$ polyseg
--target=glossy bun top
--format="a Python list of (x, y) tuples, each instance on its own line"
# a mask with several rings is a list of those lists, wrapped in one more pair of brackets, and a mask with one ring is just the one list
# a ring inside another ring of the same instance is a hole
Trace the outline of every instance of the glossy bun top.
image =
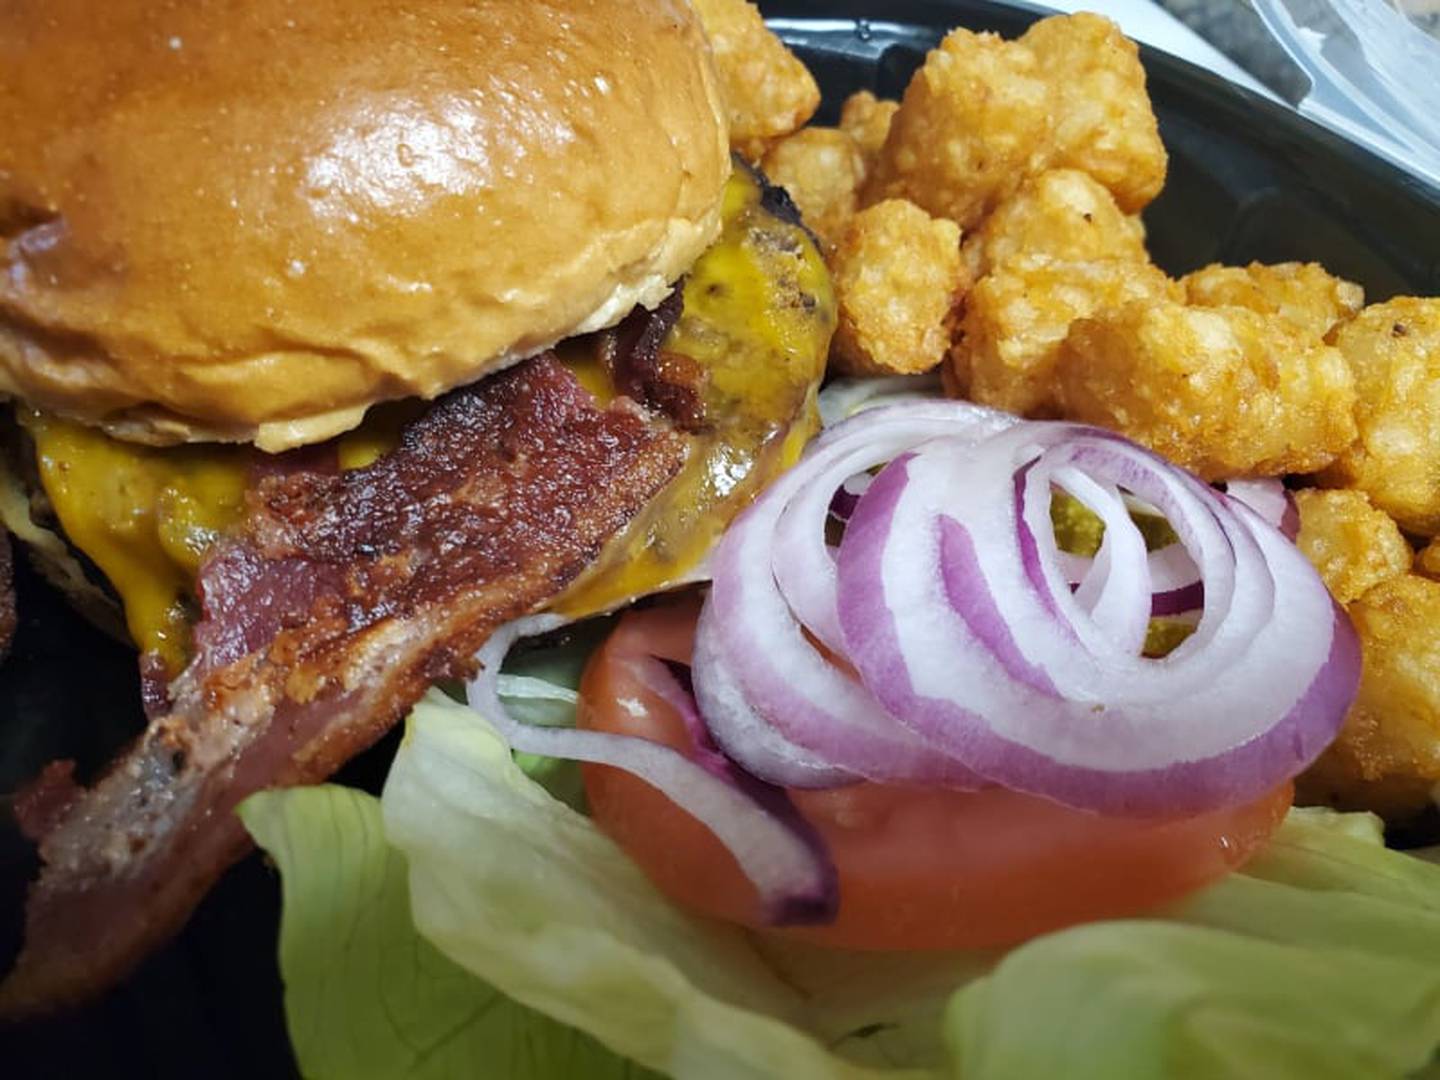
[(253, 441), (268, 451), (320, 440), (354, 425), (374, 401), (442, 393), (570, 335), (614, 323), (636, 303), (655, 304), (717, 234), (720, 194), (730, 167), (723, 111), (708, 49), (697, 20), (683, 0), (199, 0), (173, 4), (136, 0), (16, 0), (0, 7), (0, 391), (148, 443), (212, 439)]

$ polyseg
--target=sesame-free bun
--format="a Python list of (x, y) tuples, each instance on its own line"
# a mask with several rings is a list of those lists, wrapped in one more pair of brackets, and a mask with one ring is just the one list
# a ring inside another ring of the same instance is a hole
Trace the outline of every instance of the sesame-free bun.
[(617, 322), (635, 303), (654, 305), (718, 233), (719, 200), (729, 165), (723, 109), (704, 36), (685, 0), (336, 0), (154, 3), (149, 0), (18, 0), (0, 6), (0, 392), (140, 441), (239, 440), (273, 451), (326, 438), (354, 425), (374, 401), (439, 394), (569, 336)]

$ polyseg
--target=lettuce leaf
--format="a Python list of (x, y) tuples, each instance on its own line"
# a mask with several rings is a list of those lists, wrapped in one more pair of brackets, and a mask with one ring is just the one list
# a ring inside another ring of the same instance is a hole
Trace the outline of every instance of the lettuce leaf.
[(1042, 938), (1011, 953), (991, 975), (958, 993), (947, 1020), (960, 1075), (968, 1078), (1058, 1076), (1082, 1080), (1137, 1077), (1207, 1080), (1217, 1077), (1302, 1077), (1310, 1080), (1402, 1076), (1428, 1062), (1440, 1021), (1440, 973), (1431, 967), (1340, 947), (1296, 946), (1174, 922), (1122, 921), (1096, 924)]
[(596, 1035), (603, 1043), (653, 1069), (687, 1077), (864, 1077), (874, 1074), (835, 1055), (802, 1028), (807, 1002), (755, 949), (748, 934), (674, 909), (606, 836), (524, 776), (501, 738), (473, 713), (432, 695), (417, 707), (382, 798), (387, 835), (407, 856), (416, 925), (448, 955), (525, 1004)]
[(1403, 1076), (1429, 1064), (1440, 1041), (1440, 867), (1384, 849), (1370, 819), (1295, 811), (1267, 853), (1240, 873), (1151, 919), (1092, 924), (1041, 938), (1006, 954), (877, 955), (799, 948), (691, 916), (673, 908), (591, 822), (550, 797), (517, 768), (501, 738), (477, 715), (433, 696), (417, 707), (382, 799), (387, 836), (406, 854), (416, 926), (443, 953), (513, 997), (657, 1071), (684, 1078), (781, 1077), (961, 1077), (972, 1080), (1054, 1075), (1125, 1078)]
[(490, 985), (443, 956), (417, 933), (410, 915), (404, 858), (384, 840), (378, 799), (345, 787), (326, 786), (257, 793), (240, 806), (241, 820), (281, 869), (284, 905), (280, 949), (288, 1027), (299, 1068), (306, 1078), (443, 1080), (462, 1075), (532, 1080), (617, 1079), (649, 1075), (572, 1028), (512, 1002)]

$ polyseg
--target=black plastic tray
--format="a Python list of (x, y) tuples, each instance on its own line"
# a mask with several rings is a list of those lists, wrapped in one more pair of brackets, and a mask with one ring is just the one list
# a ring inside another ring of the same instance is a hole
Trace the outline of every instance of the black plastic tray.
[[(1171, 163), (1166, 189), (1146, 213), (1150, 247), (1159, 265), (1177, 275), (1211, 261), (1312, 259), (1365, 286), (1371, 300), (1399, 293), (1440, 294), (1440, 191), (1272, 103), (1165, 53), (1141, 49)], [(0, 1028), (0, 1072), (17, 1077), (107, 1075), (192, 1078), (293, 1076), (274, 955), (279, 913), (277, 880), (256, 856), (233, 870), (204, 902), (183, 934), (106, 999), (80, 1012), (20, 1028)], [(13, 653), (0, 668), (0, 792), (8, 792), (54, 757), (74, 757), (83, 775), (99, 767), (141, 724), (133, 654), (81, 622), (32, 573), (19, 569), (21, 625)], [(843, 96), (862, 87), (895, 98), (941, 32), (957, 24), (1016, 36), (1037, 16), (1030, 8), (983, 3), (853, 1), (820, 5), (795, 2), (760, 5), (819, 77), (826, 96), (819, 122), (834, 122)], [(35, 860), (12, 830), (0, 828), (0, 970), (18, 942), (19, 903)], [(340, 779), (377, 790), (394, 743), (392, 738), (348, 767)]]

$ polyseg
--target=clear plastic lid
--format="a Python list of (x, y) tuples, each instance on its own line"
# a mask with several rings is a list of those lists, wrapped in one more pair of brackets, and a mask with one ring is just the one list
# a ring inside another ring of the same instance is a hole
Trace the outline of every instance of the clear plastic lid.
[(1440, 185), (1440, 0), (1395, 0), (1396, 7), (1384, 0), (1253, 0), (1274, 36), (1311, 81), (1311, 90), (1299, 106), (1301, 112), (1363, 144), (1417, 174)]

